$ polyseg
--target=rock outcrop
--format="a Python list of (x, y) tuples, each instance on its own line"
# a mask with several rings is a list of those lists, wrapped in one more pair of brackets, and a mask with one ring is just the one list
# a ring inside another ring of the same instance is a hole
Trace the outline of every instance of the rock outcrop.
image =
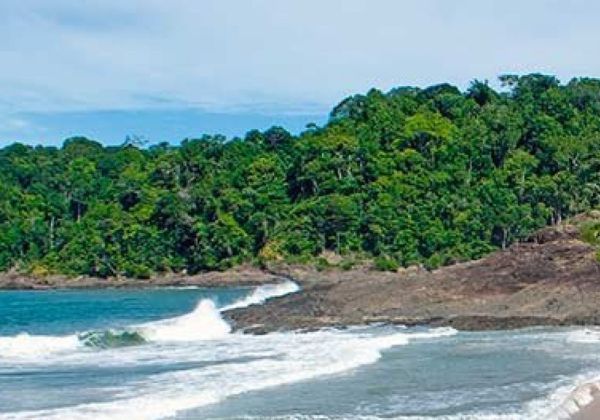
[(367, 269), (344, 271), (338, 269), (321, 271), (302, 267), (286, 267), (277, 273), (298, 280), (303, 286), (302, 292), (269, 301), (265, 304), (228, 312), (225, 316), (239, 329), (253, 333), (295, 329), (311, 329), (328, 326), (341, 326), (381, 322), (412, 325), (418, 324), (445, 325), (467, 330), (516, 328), (537, 325), (600, 324), (600, 265), (597, 260), (595, 248), (579, 239), (577, 224), (569, 223), (539, 231), (525, 242), (516, 243), (506, 250), (496, 252), (482, 259), (429, 271), (422, 269), (405, 269), (395, 273), (376, 272)]

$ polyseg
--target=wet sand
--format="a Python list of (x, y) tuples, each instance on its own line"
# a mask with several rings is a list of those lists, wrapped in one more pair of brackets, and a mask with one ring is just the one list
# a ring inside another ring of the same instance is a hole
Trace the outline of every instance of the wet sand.
[(600, 387), (596, 384), (588, 384), (583, 386), (588, 388), (587, 393), (587, 397), (582, 400), (577, 411), (571, 416), (571, 420), (596, 420), (600, 419)]
[(552, 418), (560, 419), (579, 420), (596, 420), (600, 419), (600, 385), (596, 383), (587, 383), (577, 387), (556, 410)]

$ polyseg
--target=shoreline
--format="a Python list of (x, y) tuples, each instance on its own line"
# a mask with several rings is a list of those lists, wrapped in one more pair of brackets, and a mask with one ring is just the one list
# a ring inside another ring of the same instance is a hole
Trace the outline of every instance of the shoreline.
[(506, 330), (536, 326), (571, 326), (600, 325), (600, 265), (594, 247), (579, 239), (578, 229), (573, 225), (566, 224), (540, 231), (526, 242), (517, 243), (505, 250), (497, 251), (478, 260), (454, 264), (431, 271), (418, 267), (411, 267), (392, 272), (373, 271), (367, 267), (344, 270), (337, 268), (321, 270), (305, 266), (286, 266), (271, 270), (300, 283), (303, 287), (301, 292), (268, 301), (263, 306), (231, 311), (224, 314), (236, 330), (260, 334), (276, 331), (295, 330), (312, 330), (325, 327), (340, 327), (378, 323), (413, 325), (449, 326), (459, 330)]
[(581, 420), (595, 420), (600, 419), (600, 384), (595, 382), (587, 382), (576, 387), (563, 401), (554, 414), (558, 419)]
[(38, 291), (62, 289), (100, 289), (133, 288), (187, 287), (185, 286), (212, 287), (257, 286), (287, 279), (286, 277), (253, 267), (241, 266), (230, 270), (220, 272), (214, 271), (191, 275), (175, 273), (168, 273), (157, 275), (147, 279), (141, 279), (117, 277), (102, 278), (86, 276), (71, 277), (63, 275), (50, 275), (43, 277), (37, 277), (19, 273), (11, 272), (0, 273), (0, 291), (14, 290), (34, 290)]
[[(434, 327), (449, 326), (459, 330), (507, 330), (537, 326), (569, 326), (600, 325), (600, 317), (595, 305), (600, 299), (600, 273), (596, 261), (586, 258), (590, 251), (586, 244), (570, 239), (563, 241), (523, 245), (495, 253), (480, 260), (442, 268), (432, 272), (417, 268), (405, 269), (394, 273), (374, 271), (364, 267), (350, 270), (330, 269), (318, 271), (315, 267), (282, 265), (268, 270), (244, 266), (221, 272), (208, 272), (195, 275), (169, 274), (143, 280), (115, 278), (103, 279), (84, 277), (49, 276), (42, 279), (11, 273), (0, 273), (0, 290), (36, 290), (183, 287), (187, 286), (210, 287), (257, 286), (291, 280), (301, 285), (301, 291), (272, 299), (263, 304), (225, 311), (222, 316), (237, 331), (253, 334), (264, 334), (277, 331), (311, 331), (326, 327), (344, 328), (350, 325), (385, 324), (424, 325)], [(575, 386), (553, 413), (557, 419), (590, 420), (600, 419), (600, 383), (589, 382)], [(552, 246), (552, 259), (542, 258), (544, 264), (560, 264), (571, 269), (567, 278), (560, 270), (544, 271), (544, 278), (531, 281), (532, 265), (538, 267), (536, 257), (543, 256), (548, 245)], [(528, 282), (519, 278), (519, 273), (525, 273)], [(573, 264), (575, 258), (580, 264)]]
[(571, 326), (600, 325), (600, 266), (595, 247), (581, 240), (577, 225), (564, 224), (539, 231), (527, 240), (473, 261), (458, 263), (431, 271), (418, 267), (410, 267), (391, 272), (374, 271), (368, 264), (345, 270), (336, 266), (320, 267), (274, 263), (265, 269), (244, 265), (222, 272), (208, 272), (195, 275), (177, 274), (158, 275), (148, 280), (53, 276), (36, 278), (15, 273), (0, 273), (0, 289), (43, 290), (58, 288), (146, 288), (188, 286), (208, 287), (255, 286), (291, 279), (302, 287), (299, 292), (269, 300), (265, 304), (227, 311), (223, 314), (234, 330), (257, 334), (279, 331), (302, 330), (380, 323), (408, 325), (449, 326), (459, 330), (506, 330), (536, 326)]

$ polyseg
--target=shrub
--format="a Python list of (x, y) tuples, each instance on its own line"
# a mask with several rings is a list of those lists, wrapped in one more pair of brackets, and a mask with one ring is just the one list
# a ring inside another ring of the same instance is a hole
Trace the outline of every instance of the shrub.
[(351, 259), (344, 259), (339, 265), (339, 267), (343, 270), (347, 271), (352, 269), (356, 263), (355, 260)]
[(51, 274), (51, 270), (46, 266), (40, 263), (35, 263), (30, 267), (29, 271), (32, 276), (37, 277), (43, 277), (47, 276)]
[(375, 269), (379, 271), (389, 271), (394, 272), (398, 270), (400, 266), (397, 261), (389, 257), (385, 256), (380, 256), (375, 259), (374, 262)]
[(147, 265), (141, 264), (131, 262), (126, 264), (125, 271), (125, 276), (130, 277), (141, 279), (148, 279), (152, 276), (153, 272)]
[(446, 263), (446, 258), (440, 254), (439, 253), (435, 253), (429, 257), (425, 262), (424, 266), (429, 270), (433, 270), (440, 267)]
[(594, 245), (598, 245), (600, 242), (600, 222), (589, 222), (582, 225), (580, 229), (580, 236), (582, 240), (590, 244)]
[(329, 263), (325, 258), (320, 257), (316, 259), (315, 267), (318, 271), (322, 271), (328, 268), (330, 268), (330, 264)]

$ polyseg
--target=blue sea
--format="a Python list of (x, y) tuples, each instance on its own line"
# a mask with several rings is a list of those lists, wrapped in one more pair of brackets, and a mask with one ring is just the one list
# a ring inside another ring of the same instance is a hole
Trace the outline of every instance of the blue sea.
[(254, 288), (205, 289), (201, 288), (174, 288), (131, 290), (0, 291), (0, 419), (386, 419), (390, 418), (497, 419), (529, 419), (566, 418), (570, 408), (563, 403), (578, 384), (600, 378), (600, 331), (580, 328), (538, 328), (514, 331), (484, 332), (458, 332), (450, 328), (409, 328), (385, 326), (353, 327), (342, 330), (328, 329), (306, 333), (278, 333), (256, 336), (234, 333), (220, 315), (223, 310), (259, 304), (272, 297), (295, 292), (299, 288), (292, 282)]

